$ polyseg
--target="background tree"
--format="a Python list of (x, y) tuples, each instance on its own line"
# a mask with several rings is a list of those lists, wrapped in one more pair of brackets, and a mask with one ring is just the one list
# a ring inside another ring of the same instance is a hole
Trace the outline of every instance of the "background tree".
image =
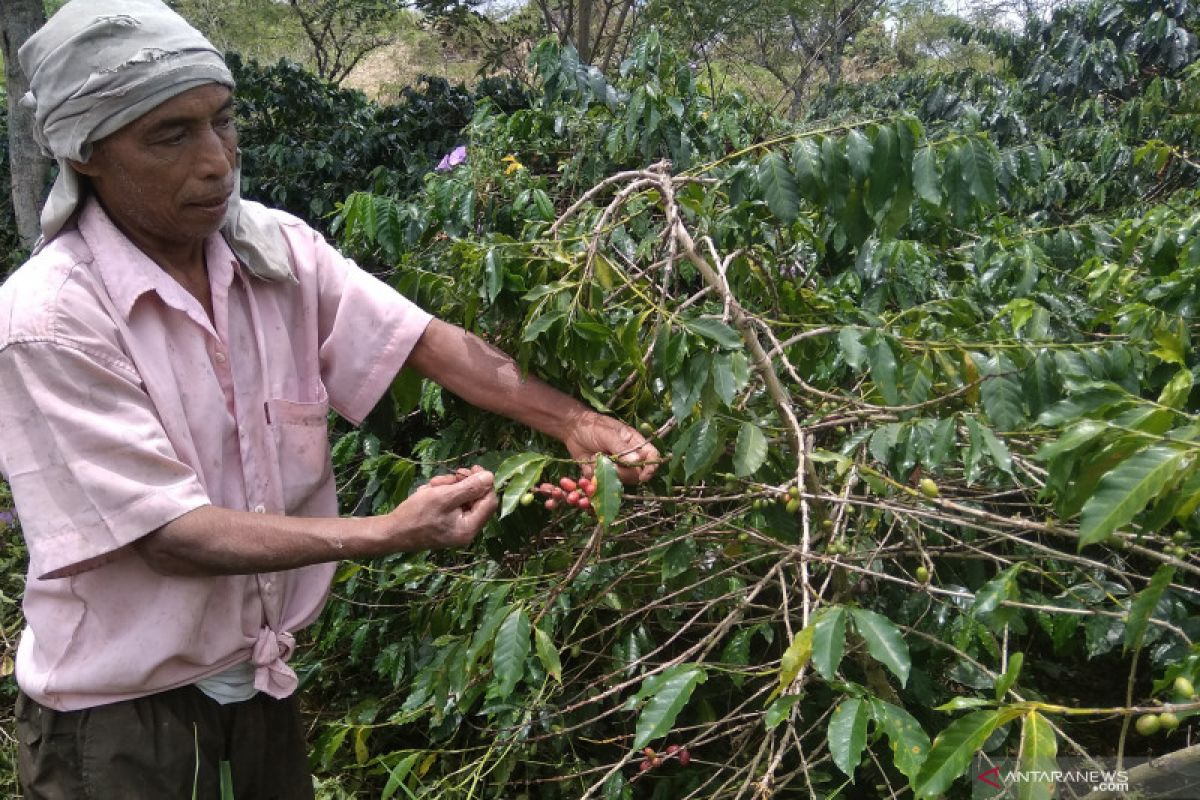
[(308, 62), (303, 56), (308, 41), (299, 24), (298, 16), (287, 4), (270, 0), (168, 0), (168, 4), (200, 30), (221, 50), (235, 52), (245, 58), (272, 64), (284, 57), (299, 62)]
[(40, 233), (39, 222), (40, 210), (49, 176), (50, 162), (41, 152), (32, 135), (33, 113), (20, 105), (20, 100), (28, 90), (29, 84), (17, 61), (17, 51), (27, 38), (45, 22), (45, 10), (40, 0), (6, 0), (0, 8), (0, 46), (3, 50), (8, 117), (8, 148), (12, 206), (21, 242), (28, 249)]
[(288, 4), (296, 15), (312, 52), (314, 69), (320, 77), (333, 83), (340, 83), (366, 55), (394, 41), (388, 24), (406, 5), (398, 0), (288, 0)]
[(846, 52), (856, 35), (870, 26), (883, 7), (883, 0), (716, 0), (653, 0), (646, 14), (648, 19), (663, 26), (677, 46), (684, 46), (711, 68), (718, 62), (724, 70), (741, 71), (747, 84), (753, 85), (755, 76), (745, 73), (747, 65), (755, 67), (757, 75), (771, 79), (777, 91), (768, 93), (778, 98), (790, 118), (797, 118), (822, 86), (826, 92), (840, 81)]

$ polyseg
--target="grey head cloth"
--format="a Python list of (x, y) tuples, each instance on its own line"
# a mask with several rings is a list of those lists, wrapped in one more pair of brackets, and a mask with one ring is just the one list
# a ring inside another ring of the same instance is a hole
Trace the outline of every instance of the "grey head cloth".
[[(35, 248), (35, 253), (64, 227), (84, 197), (82, 182), (66, 161), (86, 162), (91, 156), (91, 145), (185, 91), (213, 82), (234, 89), (235, 82), (219, 51), (179, 15), (158, 0), (71, 0), (21, 47), (17, 56), (31, 86), (21, 103), (34, 111), (34, 135), (43, 151), (58, 161), (59, 173), (41, 214), (42, 236)], [(220, 233), (252, 274), (268, 280), (294, 280), (284, 236), (266, 208), (240, 199), (240, 156), (233, 191)]]

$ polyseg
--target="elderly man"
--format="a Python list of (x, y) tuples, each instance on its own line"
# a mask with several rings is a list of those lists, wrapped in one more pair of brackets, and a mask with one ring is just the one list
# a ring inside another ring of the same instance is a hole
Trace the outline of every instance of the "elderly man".
[(329, 408), (356, 422), (367, 414), (405, 363), (477, 406), (511, 417), (558, 439), (582, 462), (601, 452), (619, 456), (623, 481), (648, 479), (658, 454), (636, 431), (520, 374), (513, 362), (463, 330), (436, 320), (346, 260), (299, 220), (240, 199), (231, 77), (217, 50), (157, 0), (72, 0), (20, 49), (40, 142), (59, 162), (60, 173), (42, 215), (44, 236), (34, 255), (0, 290), (0, 469), (11, 485), (31, 556), (17, 662), (19, 773), (27, 798), (215, 798), (221, 761), (229, 763), (237, 799), (312, 797), (289, 660), (295, 631), (311, 623), (324, 604), (336, 560), (469, 544), (497, 506), (491, 475), (477, 467), (436, 478), (386, 516), (338, 519), (326, 427)]

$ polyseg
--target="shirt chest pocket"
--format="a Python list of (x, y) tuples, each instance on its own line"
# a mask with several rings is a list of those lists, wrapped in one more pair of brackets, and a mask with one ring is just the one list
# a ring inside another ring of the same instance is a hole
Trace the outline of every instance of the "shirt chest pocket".
[(267, 401), (267, 413), (276, 448), (285, 513), (304, 516), (310, 501), (333, 478), (327, 425), (329, 410), (328, 397), (323, 387), (317, 402), (303, 402), (274, 398)]

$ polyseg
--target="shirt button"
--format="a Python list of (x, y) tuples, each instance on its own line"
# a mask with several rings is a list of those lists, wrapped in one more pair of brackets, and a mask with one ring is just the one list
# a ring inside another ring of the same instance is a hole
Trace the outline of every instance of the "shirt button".
[(225, 364), (226, 360), (226, 355), (222, 352), (216, 352), (214, 355), (214, 360), (217, 364), (221, 365)]
[(266, 512), (265, 506), (260, 504), (261, 505), (256, 505), (253, 509), (254, 513), (262, 514)]

